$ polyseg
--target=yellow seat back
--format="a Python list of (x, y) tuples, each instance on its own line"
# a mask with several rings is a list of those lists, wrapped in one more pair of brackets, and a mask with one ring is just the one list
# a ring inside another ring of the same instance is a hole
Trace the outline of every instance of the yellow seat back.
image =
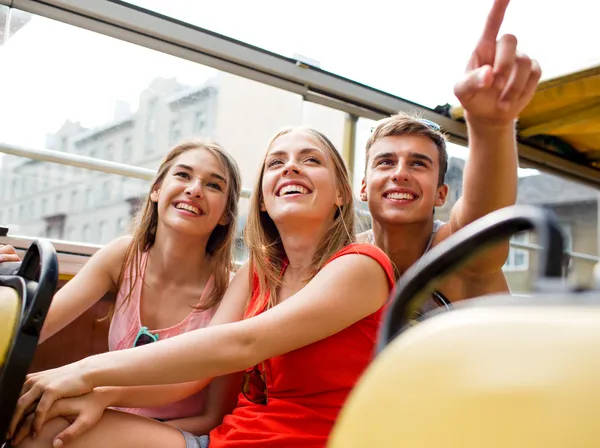
[(509, 448), (524, 447), (531, 448), (600, 447), (600, 426), (598, 422), (600, 395), (600, 306), (504, 306), (466, 307), (435, 316), (407, 330), (390, 343), (373, 362), (349, 398), (334, 429), (328, 447), (333, 448), (373, 447), (434, 448)]
[(0, 368), (0, 372), (6, 361), (9, 351), (12, 346), (18, 327), (21, 316), (21, 299), (15, 289), (5, 286), (0, 286)]

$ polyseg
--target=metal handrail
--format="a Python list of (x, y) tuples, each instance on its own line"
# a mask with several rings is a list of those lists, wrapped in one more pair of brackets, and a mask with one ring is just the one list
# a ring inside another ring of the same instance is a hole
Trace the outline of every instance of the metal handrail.
[[(156, 170), (148, 168), (138, 167), (118, 162), (103, 160), (71, 153), (47, 149), (36, 149), (0, 142), (0, 153), (2, 153), (43, 161), (82, 168), (106, 173), (120, 175), (126, 177), (135, 178), (149, 181), (153, 180), (156, 174)], [(251, 193), (251, 189), (242, 189), (241, 197), (249, 198)]]
[[(600, 262), (600, 257), (578, 252), (571, 251), (567, 251), (567, 254), (573, 259), (577, 259), (594, 263)], [(523, 243), (514, 241), (510, 241), (510, 246), (516, 249), (521, 249), (529, 251), (536, 251), (542, 249), (539, 245), (528, 243)]]
[[(148, 168), (137, 167), (119, 162), (108, 161), (80, 155), (53, 150), (45, 149), (37, 149), (27, 148), (11, 144), (0, 142), (0, 153), (4, 153), (27, 158), (97, 171), (145, 180), (152, 180), (156, 174), (156, 170)], [(600, 257), (588, 254), (569, 251), (568, 253), (571, 258), (594, 263), (600, 262)], [(532, 251), (541, 249), (539, 245), (511, 241), (510, 246), (514, 248)], [(251, 189), (243, 188), (241, 194), (242, 198), (249, 198), (251, 195)], [(365, 216), (371, 216), (367, 210), (357, 209), (358, 214)]]

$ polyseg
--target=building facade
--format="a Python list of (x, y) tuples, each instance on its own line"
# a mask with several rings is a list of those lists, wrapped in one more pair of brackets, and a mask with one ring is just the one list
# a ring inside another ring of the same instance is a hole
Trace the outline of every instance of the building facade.
[[(126, 104), (117, 102), (113, 119), (103, 126), (88, 130), (76, 122), (68, 121), (55, 133), (48, 136), (46, 145), (49, 149), (138, 166), (156, 169), (169, 149), (180, 141), (190, 138), (202, 138), (216, 141), (231, 153), (240, 167), (244, 187), (253, 188), (256, 174), (270, 138), (277, 130), (286, 126), (303, 124), (317, 128), (327, 134), (338, 148), (342, 148), (345, 122), (345, 113), (318, 105), (304, 102), (300, 96), (229, 74), (222, 73), (197, 86), (184, 86), (175, 79), (156, 79), (140, 94), (137, 111), (132, 113)], [(148, 193), (149, 182), (74, 167), (5, 155), (0, 172), (0, 225), (8, 226), (11, 233), (34, 237), (41, 236), (78, 242), (103, 244), (126, 232), (140, 199)], [(240, 204), (243, 212), (247, 200)]]

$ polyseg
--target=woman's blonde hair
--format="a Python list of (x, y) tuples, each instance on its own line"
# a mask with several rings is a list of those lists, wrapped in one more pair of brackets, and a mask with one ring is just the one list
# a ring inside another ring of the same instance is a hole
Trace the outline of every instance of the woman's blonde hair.
[(347, 168), (343, 159), (330, 140), (319, 131), (302, 126), (286, 128), (277, 133), (270, 141), (250, 201), (250, 209), (244, 233), (245, 241), (250, 253), (249, 260), (251, 283), (256, 274), (259, 284), (259, 298), (249, 310), (252, 316), (265, 308), (270, 308), (277, 303), (277, 293), (282, 284), (282, 272), (287, 259), (278, 230), (267, 212), (261, 211), (263, 201), (262, 186), (266, 157), (273, 144), (279, 137), (295, 131), (307, 133), (316, 140), (321, 148), (332, 162), (336, 186), (342, 198), (342, 205), (338, 207), (333, 220), (325, 231), (316, 251), (309, 269), (303, 280), (305, 284), (310, 281), (333, 255), (354, 240), (354, 221), (355, 217), (353, 197)]
[[(150, 192), (157, 190), (160, 186), (176, 158), (186, 152), (194, 150), (206, 150), (218, 159), (225, 168), (227, 183), (227, 202), (225, 215), (228, 219), (226, 225), (217, 225), (209, 237), (205, 251), (210, 255), (214, 278), (212, 291), (208, 292), (206, 302), (200, 305), (198, 309), (209, 309), (218, 304), (222, 298), (229, 284), (229, 277), (233, 267), (232, 254), (232, 248), (235, 232), (239, 198), (241, 189), (241, 179), (239, 169), (236, 162), (225, 150), (215, 143), (210, 143), (199, 140), (189, 140), (181, 143), (172, 148), (164, 159), (150, 188)], [(127, 272), (130, 279), (130, 288), (124, 297), (123, 305), (130, 299), (135, 284), (141, 276), (140, 269), (141, 254), (150, 250), (155, 241), (158, 224), (158, 212), (157, 203), (152, 201), (149, 194), (144, 204), (138, 212), (133, 224), (134, 232), (125, 256), (117, 284), (117, 292), (121, 287)]]

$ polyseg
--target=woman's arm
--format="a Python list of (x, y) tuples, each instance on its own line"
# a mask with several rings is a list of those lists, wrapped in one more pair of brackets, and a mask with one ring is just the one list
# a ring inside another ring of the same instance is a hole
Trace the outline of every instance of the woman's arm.
[(242, 370), (268, 358), (289, 352), (330, 336), (340, 331), (379, 309), (384, 303), (389, 293), (389, 287), (384, 270), (378, 262), (368, 256), (353, 254), (341, 257), (328, 264), (300, 291), (277, 306), (255, 317), (241, 321), (198, 330), (142, 347), (93, 356), (82, 361), (77, 370), (79, 385), (114, 385), (169, 384), (222, 375)]
[(116, 239), (102, 248), (89, 259), (77, 275), (56, 293), (53, 299), (40, 335), (40, 343), (47, 339), (68, 325), (104, 296), (107, 292), (114, 290), (131, 237), (127, 236)]
[(34, 428), (38, 430), (53, 402), (59, 399), (88, 393), (98, 386), (127, 386), (183, 383), (237, 372), (268, 358), (289, 352), (333, 335), (379, 309), (388, 297), (390, 287), (383, 267), (371, 257), (354, 254), (341, 257), (328, 264), (300, 291), (273, 308), (257, 316), (238, 322), (208, 327), (144, 346), (96, 355), (70, 365), (44, 372), (32, 374), (26, 382), (11, 424), (13, 430), (27, 409), (38, 399)]
[[(103, 388), (103, 395), (108, 396), (109, 406), (128, 407), (150, 407), (166, 405), (183, 399), (203, 389), (211, 381), (210, 377), (196, 381), (178, 384), (142, 386), (112, 387)], [(247, 264), (240, 268), (229, 286), (218, 308), (209, 325), (213, 326), (237, 321), (242, 319), (246, 301), (249, 291), (249, 283), (248, 268)], [(220, 385), (217, 389), (223, 389), (228, 382), (224, 379), (217, 379)], [(217, 402), (213, 402), (214, 407)]]
[(204, 413), (198, 416), (167, 421), (169, 425), (176, 427), (196, 435), (201, 435), (208, 434), (211, 430), (220, 425), (225, 415), (232, 412), (236, 405), (238, 396), (240, 392), (240, 388), (242, 373), (238, 372), (232, 374), (219, 377), (213, 379), (209, 386), (207, 400)]

